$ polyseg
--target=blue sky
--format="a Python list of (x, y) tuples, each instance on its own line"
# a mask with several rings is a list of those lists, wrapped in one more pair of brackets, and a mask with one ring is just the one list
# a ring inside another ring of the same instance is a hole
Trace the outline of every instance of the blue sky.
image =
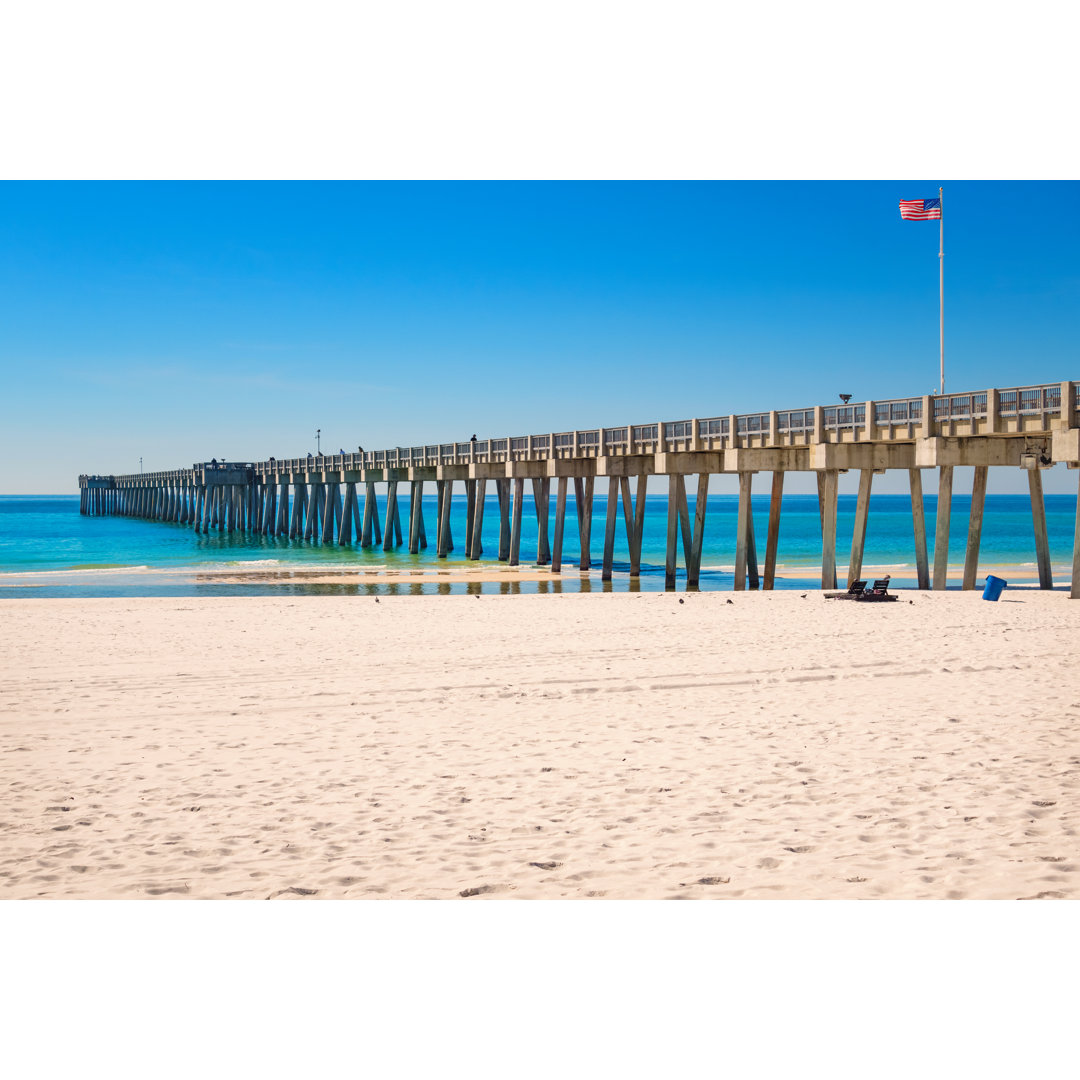
[[(321, 427), (323, 448), (381, 447), (498, 434), (516, 434), (829, 403), (842, 391), (859, 399), (929, 393), (938, 385), (938, 224), (900, 221), (897, 200), (936, 195), (939, 180), (858, 182), (318, 183), (10, 182), (0, 185), (0, 354), (5, 399), (0, 492), (71, 492), (79, 472), (173, 468), (213, 456), (246, 459), (307, 453)], [(1080, 377), (1080, 183), (946, 182), (946, 387), (958, 391)], [(1047, 475), (1047, 490), (1075, 490), (1075, 475), (1058, 468)], [(1026, 490), (1021, 475), (994, 478), (990, 490)]]

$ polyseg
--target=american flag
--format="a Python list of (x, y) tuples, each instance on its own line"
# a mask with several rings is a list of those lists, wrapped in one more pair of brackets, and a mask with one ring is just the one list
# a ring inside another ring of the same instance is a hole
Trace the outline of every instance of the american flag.
[(899, 205), (902, 220), (936, 220), (941, 219), (941, 198), (932, 199), (900, 200)]

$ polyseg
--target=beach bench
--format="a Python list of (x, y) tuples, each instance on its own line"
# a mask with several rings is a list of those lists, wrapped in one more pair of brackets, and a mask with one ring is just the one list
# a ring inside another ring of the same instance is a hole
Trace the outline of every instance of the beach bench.
[(840, 592), (829, 592), (825, 593), (825, 598), (836, 599), (862, 599), (868, 582), (864, 580), (856, 580), (850, 585), (846, 591)]
[(898, 597), (894, 595), (890, 595), (887, 590), (890, 580), (890, 575), (884, 578), (875, 580), (872, 587), (863, 591), (856, 599), (866, 602), (897, 601)]

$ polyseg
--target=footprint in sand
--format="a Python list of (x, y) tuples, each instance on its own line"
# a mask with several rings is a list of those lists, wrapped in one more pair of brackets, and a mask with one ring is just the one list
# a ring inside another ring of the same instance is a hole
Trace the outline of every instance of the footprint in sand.
[(476, 887), (468, 888), (459, 892), (460, 897), (465, 898), (492, 893), (504, 890), (507, 886), (497, 885), (483, 885)]

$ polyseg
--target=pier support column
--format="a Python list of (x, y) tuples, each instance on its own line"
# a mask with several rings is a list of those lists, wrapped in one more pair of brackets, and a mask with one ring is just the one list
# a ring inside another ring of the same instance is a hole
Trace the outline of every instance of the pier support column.
[(1037, 468), (1029, 471), (1028, 475), (1031, 501), (1040, 589), (1048, 590), (1053, 588), (1053, 582), (1049, 550), (1041, 472)]
[(351, 485), (353, 490), (352, 505), (352, 514), (355, 542), (359, 544), (362, 533), (362, 523), (360, 507), (356, 483)]
[(451, 504), (453, 485), (453, 480), (437, 481), (438, 501), (437, 558), (446, 558), (448, 554), (453, 548), (450, 523)]
[(288, 535), (291, 540), (303, 535), (305, 497), (306, 493), (304, 485), (294, 481), (292, 497), (292, 510), (288, 530)]
[(483, 553), (482, 540), (482, 531), (484, 512), (484, 506), (486, 494), (486, 479), (481, 478), (475, 481), (475, 488), (472, 529), (469, 558), (473, 561), (478, 561)]
[(476, 480), (468, 478), (465, 482), (466, 490), (466, 515), (465, 538), (465, 554), (467, 560), (472, 560), (472, 545), (473, 527), (476, 508)]
[(838, 470), (830, 469), (818, 473), (819, 481), (819, 502), (822, 524), (822, 562), (821, 585), (823, 589), (836, 588), (836, 540), (838, 489)]
[[(286, 533), (288, 524), (282, 524), (282, 509), (288, 512), (287, 486), (283, 485), (280, 491), (269, 477), (261, 484), (261, 489), (257, 494), (256, 527), (259, 532), (269, 536), (282, 535)], [(281, 502), (284, 494), (284, 508)]]
[(739, 497), (737, 515), (736, 542), (734, 577), (734, 588), (737, 592), (746, 590), (747, 576), (748, 550), (752, 529), (752, 472), (740, 472), (738, 476), (739, 488)]
[(975, 466), (969, 519), (969, 524), (962, 589), (966, 591), (974, 590), (977, 574), (988, 469), (984, 466)]
[(692, 540), (684, 474), (677, 474), (677, 492), (684, 561), (684, 566), (689, 580)]
[(423, 518), (422, 503), (424, 480), (415, 480), (411, 482), (410, 501), (410, 527), (409, 548), (410, 554), (418, 554), (420, 549), (421, 535), (423, 528)]
[(698, 588), (703, 544), (704, 527), (707, 509), (707, 497), (709, 482), (709, 473), (701, 473), (698, 477), (698, 484), (695, 502), (695, 511), (692, 537), (687, 555), (687, 588)]
[(309, 539), (311, 534), (312, 501), (308, 483), (304, 482), (299, 484), (294, 495), (294, 500), (299, 500), (301, 509), (297, 519), (298, 525), (297, 539)]
[(510, 558), (511, 540), (510, 503), (510, 479), (497, 479), (495, 483), (498, 501), (500, 526), (499, 533), (498, 560), (504, 562)]
[[(633, 535), (630, 547), (630, 577), (639, 577), (647, 494), (648, 475), (643, 473), (638, 476), (636, 495), (634, 503), (633, 530)], [(629, 484), (627, 480), (627, 486), (624, 490), (628, 492)]]
[(355, 483), (345, 483), (345, 492), (340, 525), (338, 533), (338, 546), (347, 546), (352, 544), (352, 538), (353, 522), (356, 498)]
[(578, 521), (580, 548), (579, 570), (588, 570), (591, 566), (591, 557), (590, 548), (593, 505), (594, 477), (590, 476), (583, 478), (575, 477), (575, 499)]
[(276, 489), (272, 483), (264, 483), (260, 494), (259, 531), (262, 535), (274, 535), (276, 522)]
[(321, 531), (326, 501), (326, 494), (322, 484), (311, 484), (308, 488), (308, 517), (307, 522), (303, 528), (303, 540), (318, 540)]
[(760, 587), (759, 565), (756, 546), (755, 523), (753, 513), (752, 497), (749, 502), (747, 522), (748, 533), (747, 538), (747, 562), (748, 588), (757, 591)]
[(853, 582), (861, 577), (868, 513), (872, 487), (873, 469), (861, 469), (860, 474), (859, 487), (847, 579), (847, 587), (851, 586)]
[(778, 540), (784, 482), (784, 471), (775, 469), (772, 476), (772, 483), (766, 548), (763, 589), (771, 592), (774, 587), (775, 571), (778, 548)]
[(1074, 527), (1074, 540), (1070, 595), (1070, 599), (1080, 599), (1080, 490), (1078, 490), (1076, 506), (1076, 515)]
[(290, 488), (287, 482), (280, 483), (279, 500), (279, 505), (277, 535), (282, 536), (288, 536), (290, 529)]
[(612, 579), (613, 556), (618, 506), (619, 480), (615, 475), (608, 478), (608, 488), (606, 512), (605, 531), (601, 579), (608, 582)]
[(534, 504), (538, 526), (537, 565), (548, 565), (551, 560), (549, 540), (550, 477), (545, 477), (532, 480)]
[(310, 494), (310, 509), (314, 522), (313, 527), (312, 538), (317, 541), (321, 541), (325, 524), (327, 501), (327, 489), (325, 484), (321, 482), (312, 486)]
[[(560, 476), (557, 480), (556, 513), (552, 553), (551, 571), (555, 573), (561, 572), (562, 555), (565, 521), (565, 514), (568, 483), (568, 477)], [(1078, 537), (1080, 537), (1080, 528), (1078, 528)]]
[(665, 590), (673, 590), (676, 586), (677, 550), (679, 520), (678, 515), (678, 479), (677, 474), (671, 473), (668, 478), (669, 484), (667, 514), (667, 524), (665, 556)]
[(524, 502), (524, 478), (519, 477), (514, 479), (513, 486), (513, 500), (509, 556), (508, 565), (513, 566), (519, 565), (520, 544), (523, 506)]
[(298, 520), (299, 528), (298, 537), (306, 539), (310, 537), (314, 527), (311, 523), (313, 516), (318, 516), (314, 504), (314, 492), (310, 485), (305, 482), (300, 487), (301, 510)]
[(636, 576), (639, 571), (635, 571), (634, 539), (635, 535), (634, 526), (634, 505), (632, 499), (629, 478), (623, 475), (620, 479), (620, 496), (623, 510), (624, 528), (626, 534), (631, 576)]
[(930, 585), (926, 538), (926, 526), (921, 474), (921, 470), (917, 468), (908, 469), (911, 497), (918, 589), (923, 590), (929, 589)]
[(947, 588), (948, 553), (953, 477), (953, 466), (941, 466), (939, 470), (939, 487), (936, 520), (933, 578), (933, 590), (943, 590)]
[(394, 545), (395, 523), (398, 519), (397, 492), (398, 481), (391, 480), (387, 482), (387, 499), (383, 537), (383, 551), (391, 551)]
[(381, 536), (379, 532), (379, 518), (375, 485), (374, 480), (365, 482), (365, 494), (363, 524), (361, 539), (362, 548), (372, 548), (374, 534), (374, 543), (381, 543)]
[(325, 504), (322, 537), (323, 542), (333, 543), (336, 539), (338, 529), (342, 517), (340, 499), (339, 483), (335, 481), (325, 484)]

